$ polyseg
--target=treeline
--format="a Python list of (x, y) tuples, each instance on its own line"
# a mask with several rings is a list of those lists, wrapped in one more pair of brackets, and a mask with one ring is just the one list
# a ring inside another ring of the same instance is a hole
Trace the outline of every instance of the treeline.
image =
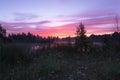
[(58, 39), (58, 37), (48, 37), (50, 36), (46, 37), (48, 38), (42, 37), (38, 35), (37, 36), (32, 34), (33, 33), (28, 32), (27, 34), (23, 33), (19, 34), (21, 33), (15, 34), (9, 34), (7, 38), (7, 42), (19, 42), (32, 43), (52, 43)]
[[(75, 44), (79, 46), (80, 45), (87, 45), (88, 41), (91, 42), (99, 42), (107, 44), (112, 44), (119, 45), (120, 43), (120, 34), (119, 32), (115, 32), (112, 34), (96, 35), (92, 34), (92, 35), (88, 37), (85, 35), (86, 31), (84, 29), (84, 24), (81, 23), (77, 28), (76, 35), (77, 33), (77, 36), (73, 38), (74, 37), (69, 37), (61, 39), (67, 41), (70, 43), (71, 41), (75, 41)], [(26, 34), (26, 33), (10, 34), (9, 33), (6, 37), (6, 29), (3, 28), (1, 24), (0, 25), (0, 43), (12, 43), (16, 42), (23, 43), (44, 43), (42, 44), (47, 43), (52, 43), (60, 39), (57, 37), (50, 37), (50, 36), (46, 38), (44, 37), (42, 37), (38, 35), (33, 35), (33, 34), (29, 32)]]
[(56, 37), (52, 37), (48, 36), (47, 38), (39, 36), (40, 35), (33, 35), (32, 33), (28, 32), (27, 34), (25, 33), (12, 34), (8, 34), (8, 36), (6, 36), (6, 29), (3, 28), (1, 24), (0, 25), (0, 43), (17, 43), (15, 42), (19, 43), (17, 42), (22, 43), (44, 43), (42, 44), (47, 43), (52, 43), (60, 38)]
[(14, 33), (10, 34), (9, 33), (7, 37), (6, 35), (6, 29), (3, 28), (1, 24), (0, 25), (0, 43), (11, 43), (12, 41), (12, 43), (16, 42), (23, 43), (52, 43), (60, 38), (56, 37), (52, 37), (48, 36), (47, 38), (39, 36), (40, 35), (33, 35), (33, 34), (29, 32), (27, 34), (25, 33), (12, 34)]
[(94, 34), (89, 37), (89, 40), (93, 42), (101, 42), (107, 44), (109, 44), (120, 45), (120, 33), (119, 32), (115, 32), (111, 34), (98, 35), (94, 35)]
[(39, 35), (36, 36), (29, 32), (27, 34), (23, 33), (19, 34), (21, 33), (17, 34), (9, 34), (8, 37), (7, 37), (9, 42), (19, 42), (32, 43), (53, 43), (56, 39), (57, 41), (58, 37), (47, 37), (47, 38), (39, 36)]

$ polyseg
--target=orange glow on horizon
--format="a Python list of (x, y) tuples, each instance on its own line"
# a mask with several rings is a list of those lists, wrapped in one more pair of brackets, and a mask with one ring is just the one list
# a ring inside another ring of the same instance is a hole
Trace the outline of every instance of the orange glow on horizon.
[[(8, 33), (22, 33), (22, 32), (26, 33), (30, 32), (35, 35), (38, 35), (44, 37), (48, 37), (49, 36), (62, 38), (70, 36), (71, 37), (75, 37), (76, 36), (75, 32), (76, 34), (76, 27), (79, 26), (79, 23), (71, 23), (73, 24), (68, 24), (59, 26), (51, 27), (46, 27), (48, 26), (43, 27), (42, 31), (40, 28), (40, 30), (32, 29), (23, 29), (16, 31), (18, 30), (14, 31), (8, 31)], [(95, 21), (97, 22), (84, 22), (85, 24), (86, 35), (89, 36), (92, 34), (98, 35), (107, 34), (114, 32), (114, 31), (110, 26), (109, 28), (104, 25), (106, 24), (110, 24), (114, 21), (104, 21), (99, 23), (102, 23), (102, 28), (100, 24), (99, 26), (96, 24), (100, 22)], [(42, 26), (37, 26), (39, 28)], [(95, 24), (97, 25), (92, 25)]]

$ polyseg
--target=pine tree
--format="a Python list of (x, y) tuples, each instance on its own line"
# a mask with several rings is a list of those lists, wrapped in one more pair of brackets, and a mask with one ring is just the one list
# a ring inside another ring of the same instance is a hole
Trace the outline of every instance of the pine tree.
[(6, 29), (3, 28), (1, 24), (0, 25), (0, 43), (3, 42), (5, 43), (6, 39), (5, 41), (6, 37)]
[(0, 37), (5, 37), (6, 35), (6, 31), (2, 26), (0, 23)]
[(87, 50), (87, 38), (85, 34), (86, 32), (83, 24), (81, 22), (80, 24), (77, 28), (76, 35), (77, 33), (75, 44), (78, 50), (80, 50), (82, 52), (86, 52)]

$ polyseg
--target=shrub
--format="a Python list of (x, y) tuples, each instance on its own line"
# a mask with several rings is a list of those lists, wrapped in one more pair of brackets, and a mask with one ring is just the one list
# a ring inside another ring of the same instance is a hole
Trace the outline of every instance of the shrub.
[(29, 63), (32, 59), (32, 55), (30, 54), (29, 53), (26, 46), (14, 45), (7, 45), (2, 47), (1, 46), (0, 57), (0, 62), (2, 62), (12, 65), (21, 64), (25, 64)]

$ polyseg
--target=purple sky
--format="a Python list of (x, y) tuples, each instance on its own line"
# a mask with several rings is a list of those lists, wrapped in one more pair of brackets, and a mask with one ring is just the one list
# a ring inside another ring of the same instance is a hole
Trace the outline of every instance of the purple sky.
[(69, 36), (69, 35), (74, 36), (75, 34), (76, 26), (78, 26), (81, 21), (84, 23), (87, 30), (87, 34), (95, 34), (108, 33), (114, 31), (115, 31), (114, 22), (115, 22), (114, 19), (115, 15), (120, 15), (120, 0), (0, 0), (0, 23), (6, 28), (8, 33), (29, 32), (43, 36), (58, 36), (62, 37)]

